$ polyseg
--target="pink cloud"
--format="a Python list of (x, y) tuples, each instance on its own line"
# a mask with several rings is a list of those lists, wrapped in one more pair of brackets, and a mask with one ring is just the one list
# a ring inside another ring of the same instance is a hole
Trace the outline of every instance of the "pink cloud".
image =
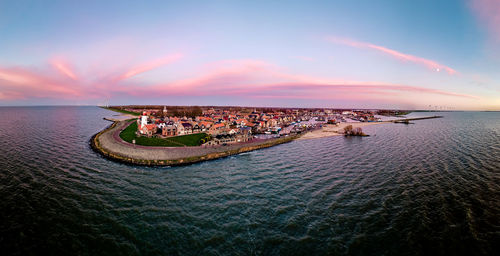
[[(196, 90), (197, 95), (212, 95), (241, 96), (263, 98), (278, 98), (327, 99), (351, 98), (362, 99), (368, 99), (380, 96), (403, 97), (410, 95), (422, 94), (454, 97), (477, 100), (476, 96), (420, 87), (404, 85), (378, 83), (374, 82), (360, 82), (354, 83), (347, 81), (350, 84), (328, 84), (302, 83), (287, 83), (251, 85), (243, 85), (236, 88), (210, 87), (210, 89), (201, 87)], [(189, 91), (179, 91), (175, 93), (188, 95), (193, 93)]]
[(452, 75), (458, 72), (449, 67), (431, 60), (416, 56), (403, 53), (381, 46), (375, 45), (370, 43), (362, 42), (344, 38), (332, 37), (327, 38), (329, 41), (337, 44), (341, 44), (353, 47), (360, 48), (372, 49), (386, 54), (403, 61), (406, 61), (422, 65), (432, 70), (437, 71), (445, 70), (448, 74)]
[(262, 79), (263, 74), (269, 70), (274, 69), (273, 65), (264, 61), (248, 59), (241, 60), (224, 60), (205, 64), (202, 71), (203, 73), (197, 77), (185, 79), (168, 83), (169, 87), (183, 88), (190, 89), (205, 85), (206, 86), (212, 85), (223, 86), (230, 86), (244, 82), (257, 82), (256, 79)]
[(494, 39), (500, 42), (500, 0), (470, 0), (471, 6), (473, 11), (477, 15), (481, 22), (483, 22), (491, 34)]
[(301, 83), (295, 84), (282, 84), (270, 85), (265, 88), (260, 88), (260, 91), (271, 90), (278, 90), (305, 91), (312, 90), (323, 93), (328, 92), (341, 92), (357, 94), (370, 94), (393, 95), (397, 92), (412, 93), (421, 93), (463, 98), (474, 99), (479, 99), (478, 97), (471, 95), (449, 92), (430, 88), (393, 84), (388, 84), (373, 82), (347, 82), (346, 84), (342, 83), (338, 84), (305, 84)]
[(24, 70), (17, 68), (0, 68), (0, 80), (2, 80), (17, 84), (32, 84), (38, 82), (30, 73), (24, 72)]
[(201, 96), (220, 95), (236, 97), (291, 98), (336, 98), (349, 96), (362, 97), (373, 97), (373, 95), (394, 96), (405, 94), (429, 94), (470, 99), (478, 99), (475, 96), (421, 87), (382, 83), (374, 81), (362, 81), (336, 80), (312, 77), (288, 73), (273, 65), (265, 62), (250, 60), (240, 60), (238, 61), (228, 61), (216, 63), (212, 63), (212, 70), (198, 77), (180, 80), (139, 89), (135, 91), (135, 95), (150, 95), (153, 90), (155, 95), (170, 96), (174, 95), (191, 96)]
[(0, 100), (13, 100), (24, 99), (25, 97), (21, 93), (17, 92), (0, 92)]
[(48, 72), (41, 70), (31, 70), (24, 68), (0, 68), (0, 90), (4, 99), (13, 98), (11, 99), (22, 98), (62, 98), (83, 96), (82, 88), (72, 82), (68, 83), (66, 79), (50, 76)]
[(177, 54), (173, 54), (162, 58), (140, 64), (134, 67), (122, 74), (116, 79), (119, 80), (123, 80), (142, 73), (149, 71), (162, 66), (167, 65), (176, 61), (182, 58), (183, 56), (182, 54), (178, 53)]
[(257, 60), (226, 60), (207, 64), (193, 77), (157, 84), (142, 84), (110, 79), (114, 75), (108, 75), (104, 78), (82, 77), (78, 80), (69, 80), (66, 73), (56, 68), (59, 72), (55, 73), (47, 72), (43, 69), (19, 68), (6, 68), (0, 67), (0, 99), (7, 100), (38, 98), (62, 99), (89, 99), (131, 97), (136, 97), (144, 99), (172, 97), (172, 96), (199, 97), (203, 96), (240, 98), (299, 99), (327, 99), (344, 100), (349, 99), (358, 101), (363, 100), (369, 101), (375, 99), (395, 102), (399, 102), (403, 99), (413, 100), (418, 95), (423, 94), (477, 100), (475, 96), (415, 86), (383, 83), (375, 81), (358, 81), (318, 78), (288, 72), (282, 68), (266, 62)]
[(72, 80), (76, 80), (78, 79), (70, 64), (62, 59), (58, 58), (59, 59), (53, 59), (51, 62), (52, 66), (62, 74), (72, 79)]

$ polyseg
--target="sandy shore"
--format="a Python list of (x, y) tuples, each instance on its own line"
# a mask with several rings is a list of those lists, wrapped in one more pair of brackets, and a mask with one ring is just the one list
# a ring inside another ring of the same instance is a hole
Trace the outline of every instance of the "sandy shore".
[(308, 139), (323, 138), (323, 137), (336, 136), (343, 135), (342, 132), (345, 127), (349, 125), (353, 125), (353, 128), (359, 127), (363, 127), (371, 125), (392, 123), (389, 121), (385, 121), (383, 122), (351, 122), (341, 123), (337, 125), (333, 125), (329, 124), (324, 125), (322, 129), (315, 130), (307, 133), (301, 136), (298, 140)]

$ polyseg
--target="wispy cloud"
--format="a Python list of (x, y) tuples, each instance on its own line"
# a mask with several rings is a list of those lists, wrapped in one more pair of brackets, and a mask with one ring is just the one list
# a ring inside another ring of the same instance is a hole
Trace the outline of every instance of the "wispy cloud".
[(383, 95), (396, 95), (395, 92), (409, 93), (430, 94), (445, 96), (473, 99), (479, 99), (479, 97), (471, 95), (444, 91), (430, 88), (405, 85), (391, 84), (376, 82), (355, 82), (347, 81), (344, 83), (328, 84), (300, 83), (280, 84), (270, 85), (265, 88), (260, 88), (260, 91), (303, 91), (315, 91), (323, 93), (348, 93), (360, 95), (378, 94)]
[(27, 68), (6, 68), (0, 67), (0, 90), (4, 99), (9, 99), (10, 96), (12, 99), (23, 98), (62, 98), (86, 96), (82, 92), (82, 87), (72, 81), (68, 83), (67, 79), (65, 78), (50, 75), (50, 73), (42, 70), (31, 70)]
[(328, 37), (328, 41), (333, 43), (345, 45), (358, 48), (372, 49), (398, 59), (404, 61), (415, 63), (426, 67), (434, 71), (439, 71), (443, 70), (452, 75), (458, 72), (452, 68), (439, 63), (435, 61), (412, 55), (403, 53), (398, 51), (381, 46), (369, 43), (357, 41), (351, 39), (335, 37)]
[(135, 91), (136, 95), (150, 95), (152, 89), (158, 95), (171, 96), (176, 95), (189, 96), (220, 96), (268, 98), (325, 99), (354, 98), (360, 99), (364, 98), (369, 99), (377, 96), (404, 97), (410, 99), (416, 95), (424, 94), (475, 100), (480, 99), (473, 95), (450, 92), (436, 89), (415, 86), (385, 83), (374, 81), (354, 81), (322, 78), (306, 76), (287, 72), (280, 68), (269, 63), (252, 60), (225, 61), (232, 64), (228, 67), (223, 65), (195, 78), (185, 79), (139, 89)]
[(72, 79), (72, 80), (76, 80), (78, 79), (70, 64), (66, 61), (60, 58), (56, 58), (51, 61), (52, 66), (62, 74)]
[(65, 72), (50, 73), (43, 69), (0, 67), (0, 99), (7, 100), (39, 98), (62, 99), (96, 99), (104, 97), (139, 97), (144, 99), (182, 96), (191, 97), (223, 97), (240, 98), (310, 99), (367, 100), (381, 99), (396, 102), (406, 99), (411, 100), (422, 94), (471, 100), (479, 100), (476, 96), (417, 86), (394, 84), (372, 81), (354, 81), (313, 77), (289, 72), (282, 68), (266, 62), (257, 60), (227, 60), (206, 64), (202, 71), (192, 77), (156, 84), (140, 84), (133, 82), (118, 80), (109, 80), (110, 75), (103, 79), (88, 77), (81, 77), (77, 80), (67, 79), (69, 75)]
[(165, 57), (140, 64), (134, 67), (120, 75), (117, 79), (118, 80), (123, 80), (137, 75), (157, 68), (174, 62), (182, 58), (183, 56), (182, 54), (178, 53), (170, 55), (169, 55)]

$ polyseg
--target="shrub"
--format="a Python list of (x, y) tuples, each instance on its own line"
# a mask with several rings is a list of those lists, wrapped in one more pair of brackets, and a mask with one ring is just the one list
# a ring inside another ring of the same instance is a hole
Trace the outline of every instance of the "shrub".
[(349, 125), (344, 128), (344, 135), (349, 136), (367, 136), (367, 135), (363, 133), (362, 128), (358, 127), (354, 128), (353, 127), (352, 125)]
[(349, 126), (344, 127), (344, 134), (347, 135), (351, 135), (353, 128), (353, 126), (351, 125), (347, 125)]

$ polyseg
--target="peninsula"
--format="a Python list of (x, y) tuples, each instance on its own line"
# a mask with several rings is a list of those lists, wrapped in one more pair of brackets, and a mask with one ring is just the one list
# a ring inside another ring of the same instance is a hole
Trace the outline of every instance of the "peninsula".
[(224, 157), (289, 142), (295, 139), (311, 139), (329, 136), (342, 135), (345, 127), (350, 126), (357, 128), (375, 124), (384, 124), (396, 121), (407, 120), (396, 117), (409, 112), (399, 111), (373, 110), (319, 109), (257, 108), (231, 107), (197, 107), (161, 106), (116, 106), (104, 108), (121, 113), (105, 119), (113, 122), (110, 126), (93, 136), (90, 142), (93, 149), (104, 156), (113, 160), (132, 164), (158, 166), (169, 166), (182, 165)]

